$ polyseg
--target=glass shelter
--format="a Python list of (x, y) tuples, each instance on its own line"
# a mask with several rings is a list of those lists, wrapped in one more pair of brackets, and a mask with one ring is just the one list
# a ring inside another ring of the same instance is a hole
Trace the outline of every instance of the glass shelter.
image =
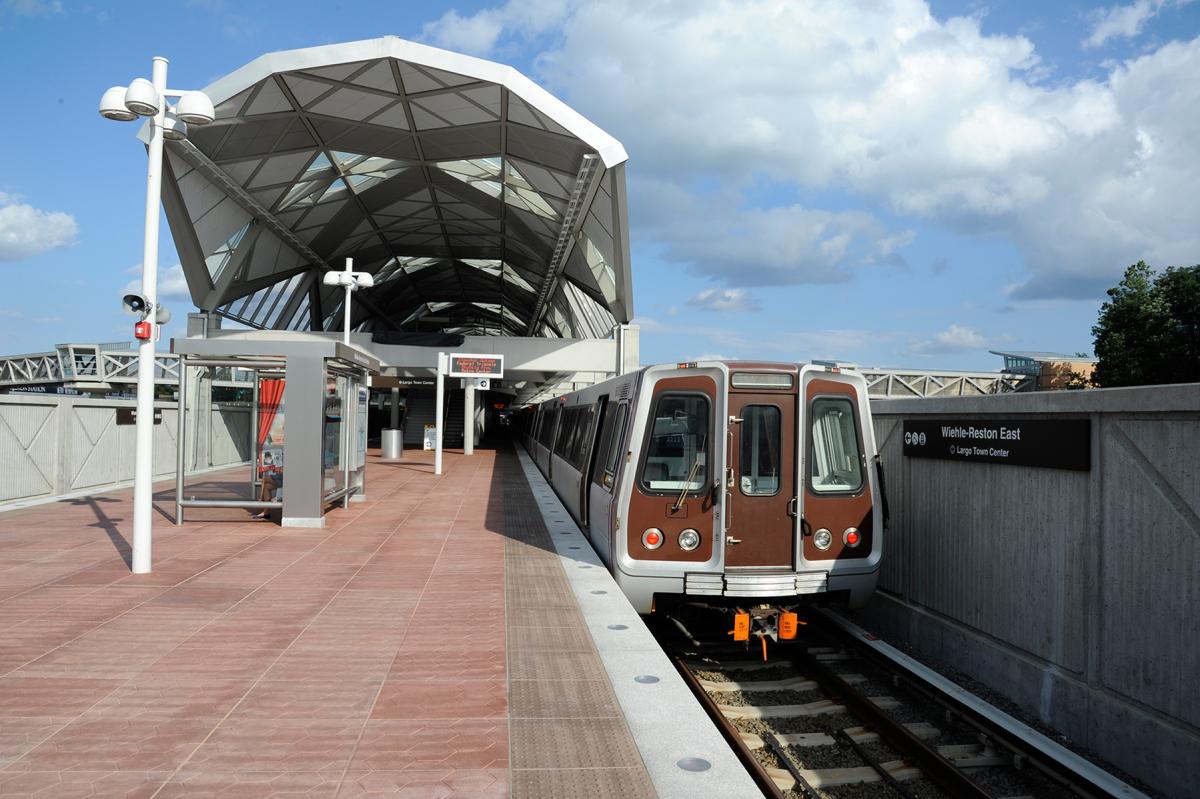
[[(279, 513), (283, 526), (322, 527), (324, 510), (336, 502), (346, 503), (365, 496), (365, 474), (369, 375), (379, 372), (379, 361), (365, 352), (322, 335), (280, 331), (232, 331), (214, 338), (173, 340), (171, 349), (180, 356), (178, 451), (176, 521), (182, 525), (187, 508), (228, 507)], [(254, 376), (242, 423), (227, 426), (245, 456), (246, 474), (231, 481), (227, 472), (217, 480), (204, 480), (200, 489), (189, 489), (186, 456), (202, 442), (188, 440), (190, 431), (201, 429), (194, 422), (197, 414), (209, 413), (211, 387), (223, 372), (234, 369), (250, 371)]]

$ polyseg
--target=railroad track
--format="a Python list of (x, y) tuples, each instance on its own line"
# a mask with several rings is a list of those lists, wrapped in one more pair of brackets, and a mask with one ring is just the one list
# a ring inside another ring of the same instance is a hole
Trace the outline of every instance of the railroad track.
[[(831, 612), (813, 611), (797, 640), (770, 645), (770, 659), (762, 661), (758, 647), (697, 640), (688, 630), (698, 619), (658, 618), (655, 631), (680, 672), (768, 797), (833, 799), (894, 796), (1006, 799), (1072, 796), (1138, 798), (1145, 795)], [(712, 617), (699, 621), (707, 629), (712, 628)]]

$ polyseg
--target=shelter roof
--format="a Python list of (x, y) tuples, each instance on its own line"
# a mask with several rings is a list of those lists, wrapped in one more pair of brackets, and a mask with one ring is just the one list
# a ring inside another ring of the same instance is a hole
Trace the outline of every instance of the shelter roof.
[(218, 111), (214, 124), (192, 128), (188, 140), (167, 142), (163, 201), (195, 305), (259, 329), (326, 330), (341, 328), (343, 290), (321, 285), (322, 274), (353, 257), (355, 270), (374, 273), (375, 286), (355, 294), (351, 327), (361, 331), (440, 331), (470, 335), (531, 335), (582, 338), (607, 336), (614, 323), (630, 321), (632, 306), (624, 167), (627, 156), (621, 144), (511, 67), (390, 37), (266, 54), (207, 87)]

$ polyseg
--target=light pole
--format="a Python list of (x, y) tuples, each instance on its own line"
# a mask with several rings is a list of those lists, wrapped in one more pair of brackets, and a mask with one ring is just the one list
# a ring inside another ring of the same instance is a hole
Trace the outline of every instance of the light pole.
[(323, 278), (323, 284), (331, 286), (345, 286), (344, 313), (344, 341), (345, 345), (350, 345), (351, 307), (351, 293), (360, 288), (368, 288), (374, 285), (373, 274), (366, 272), (356, 272), (352, 271), (353, 258), (346, 258), (344, 271), (339, 272), (333, 271), (326, 272)]
[[(215, 111), (211, 100), (201, 92), (172, 91), (167, 88), (167, 58), (154, 57), (152, 67), (152, 81), (136, 77), (128, 87), (112, 87), (103, 94), (99, 109), (101, 115), (110, 120), (127, 122), (144, 116), (150, 124), (142, 276), (142, 306), (133, 309), (143, 315), (143, 321), (135, 326), (135, 337), (139, 340), (136, 400), (136, 433), (133, 532), (131, 567), (135, 574), (150, 573), (152, 545), (153, 413), (155, 365), (155, 343), (159, 326), (170, 318), (157, 304), (157, 266), (162, 164), (164, 138), (186, 139), (188, 125), (206, 125), (215, 119)], [(178, 98), (175, 107), (168, 107), (167, 97)]]

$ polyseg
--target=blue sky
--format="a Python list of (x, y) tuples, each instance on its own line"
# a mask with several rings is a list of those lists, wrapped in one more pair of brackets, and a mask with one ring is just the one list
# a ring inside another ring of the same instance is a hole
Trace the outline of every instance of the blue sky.
[[(132, 126), (106, 122), (95, 111), (103, 89), (148, 74), (151, 55), (169, 57), (171, 87), (200, 88), (264, 52), (393, 34), (514, 64), (622, 141), (628, 151), (635, 299), (645, 363), (711, 355), (788, 360), (836, 357), (866, 365), (994, 369), (1000, 362), (988, 349), (1090, 351), (1092, 326), (1105, 289), (1138, 258), (1159, 267), (1200, 262), (1195, 188), (1200, 167), (1200, 4), (1152, 0), (1120, 4), (981, 2), (808, 3), (799, 1), (691, 2), (316, 3), (203, 2), (102, 4), (0, 0), (0, 95), (11, 112), (0, 130), (0, 268), (9, 289), (0, 298), (0, 353), (43, 351), (65, 341), (126, 340), (131, 323), (119, 313), (119, 296), (141, 261), (145, 157)], [(190, 305), (168, 269), (178, 261), (163, 223), (160, 280), (180, 321)]]

